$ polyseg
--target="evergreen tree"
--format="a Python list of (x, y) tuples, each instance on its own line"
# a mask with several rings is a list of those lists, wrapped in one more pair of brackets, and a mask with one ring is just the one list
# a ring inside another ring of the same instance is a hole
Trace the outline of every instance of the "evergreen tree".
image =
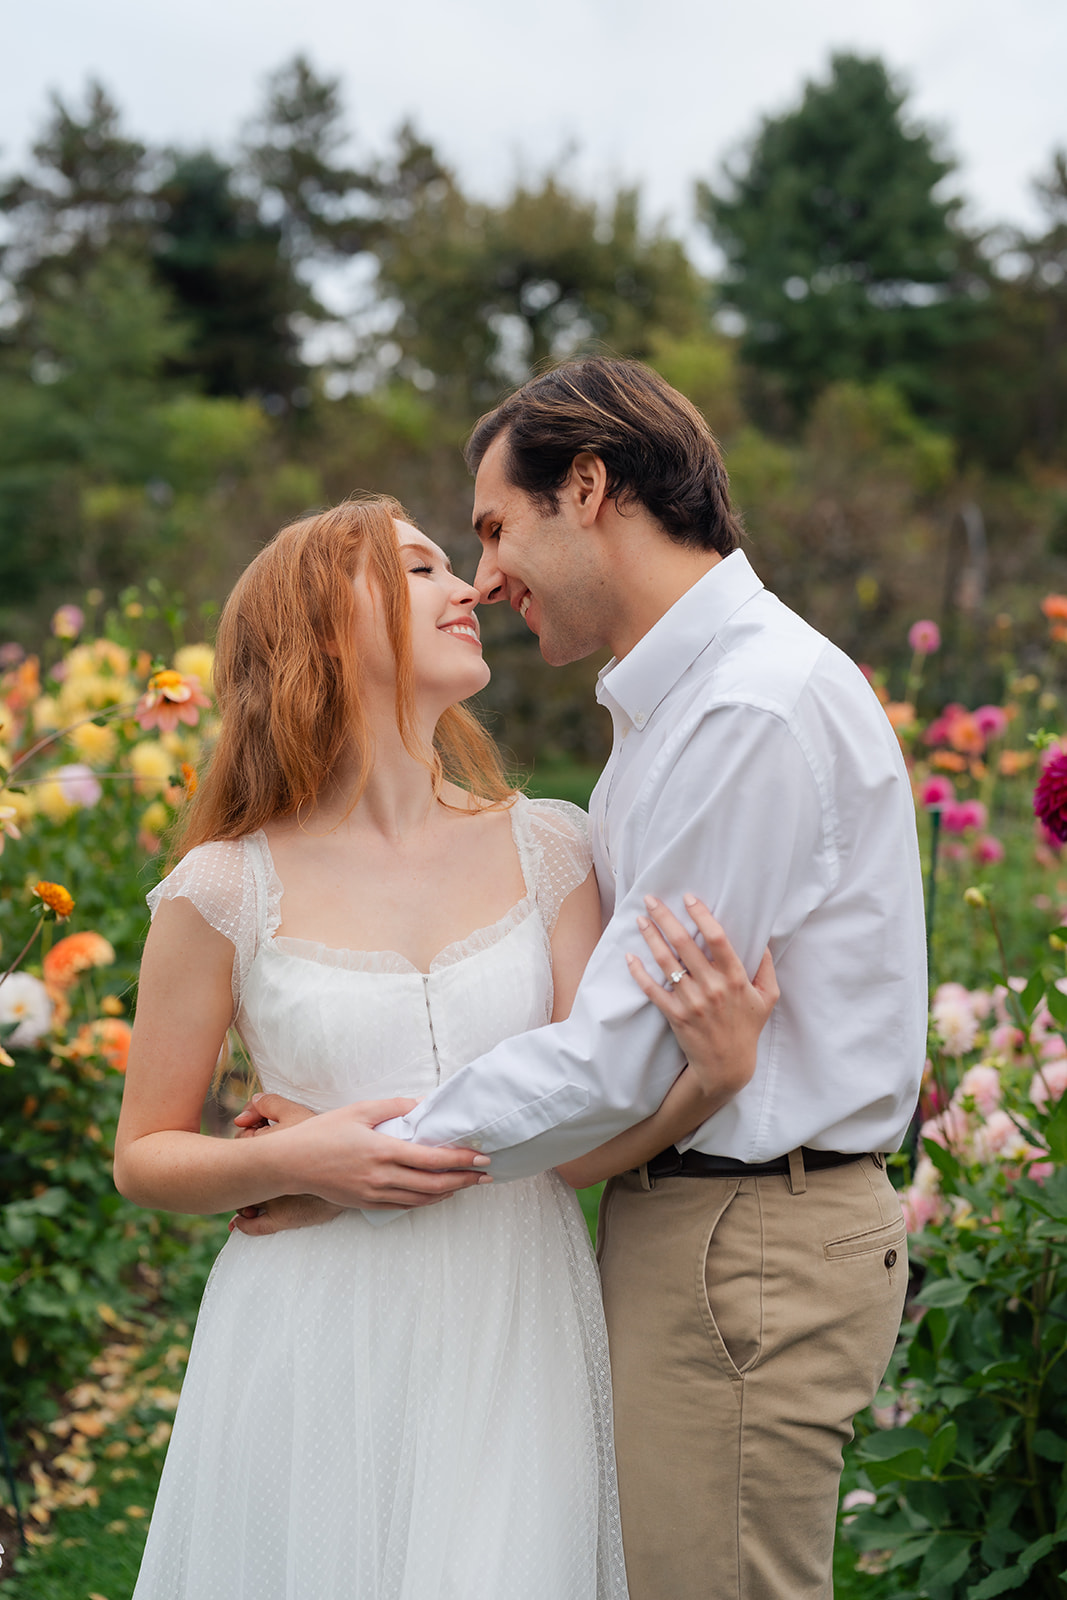
[(11, 238), (5, 252), (5, 270), (25, 294), (32, 291), (60, 263), (67, 273), (84, 271), (102, 252), (119, 244), (128, 250), (144, 244), (152, 222), (151, 161), (143, 144), (123, 134), (118, 110), (98, 81), (89, 81), (84, 113), (72, 109), (57, 95), (52, 96), (52, 114), (33, 150), (30, 171), (10, 177), (0, 187), (0, 210), (10, 218)]
[[(991, 239), (988, 293), (979, 310), (972, 338), (954, 352), (948, 373), (952, 394), (951, 423), (965, 456), (995, 470), (1010, 471), (1024, 461), (1067, 463), (1067, 152), (1054, 153), (1047, 174), (1034, 185), (1045, 219), (1044, 229), (1030, 233), (1016, 229), (1000, 229)], [(1057, 547), (1067, 551), (1067, 497)]]
[(236, 191), (232, 170), (208, 150), (198, 154), (175, 156), (157, 191), (159, 222), (153, 265), (189, 330), (189, 340), (172, 369), (193, 379), (210, 395), (263, 395), (284, 403), (306, 378), (295, 323), (297, 314), (308, 309), (308, 296), (283, 248), (281, 223), (263, 221), (254, 201)]
[(697, 192), (700, 215), (727, 257), (722, 299), (745, 318), (744, 357), (778, 378), (791, 404), (804, 409), (821, 389), (832, 381), (890, 381), (920, 409), (937, 411), (946, 402), (939, 369), (946, 351), (964, 335), (973, 307), (965, 264), (968, 247), (953, 223), (960, 202), (936, 193), (953, 168), (926, 130), (908, 125), (903, 115), (905, 94), (894, 85), (881, 61), (844, 54), (834, 56), (828, 82), (808, 84), (798, 108), (764, 122), (741, 163), (718, 191), (703, 183)]
[(318, 77), (305, 57), (299, 54), (268, 79), (265, 108), (250, 128), (243, 159), (265, 213), (279, 223), (290, 260), (297, 262), (325, 254), (353, 255), (367, 249), (375, 221), (367, 199), (377, 196), (378, 186), (375, 176), (346, 164), (341, 157), (351, 138), (345, 126), (339, 79)]

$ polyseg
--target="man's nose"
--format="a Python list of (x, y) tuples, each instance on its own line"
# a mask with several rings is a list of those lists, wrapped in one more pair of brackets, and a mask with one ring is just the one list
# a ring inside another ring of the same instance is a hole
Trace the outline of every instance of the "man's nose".
[(506, 598), (506, 585), (504, 577), (499, 568), (494, 552), (489, 548), (484, 548), (474, 578), (474, 583), (481, 604), (491, 604)]

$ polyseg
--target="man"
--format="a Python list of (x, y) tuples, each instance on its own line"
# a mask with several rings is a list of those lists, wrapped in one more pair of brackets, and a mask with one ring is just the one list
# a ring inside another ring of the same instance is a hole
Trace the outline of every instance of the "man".
[[(543, 657), (555, 666), (611, 648), (596, 693), (613, 718), (614, 750), (592, 799), (591, 821), (605, 927), (568, 1021), (506, 1042), (458, 1073), (403, 1119), (378, 1130), (428, 1146), (463, 1146), (491, 1154), (495, 1180), (524, 1176), (574, 1157), (655, 1110), (681, 1065), (675, 1038), (629, 976), (624, 958), (643, 949), (638, 921), (651, 911), (662, 927), (691, 891), (711, 908), (750, 973), (770, 944), (782, 997), (761, 1037), (754, 1076), (686, 1144), (609, 1183), (601, 1211), (600, 1254), (612, 1357), (621, 1506), (632, 1600), (689, 1600), (716, 1594), (746, 1600), (815, 1600), (828, 1595), (841, 1450), (855, 1412), (873, 1397), (894, 1344), (906, 1281), (905, 1227), (880, 1154), (899, 1145), (915, 1102), (925, 1043), (925, 962), (920, 876), (910, 786), (893, 732), (857, 667), (765, 591), (741, 552), (722, 459), (701, 415), (654, 373), (636, 364), (591, 357), (536, 377), (479, 423), (467, 448), (476, 479), (474, 526), (483, 547), (476, 583), (485, 602), (507, 600), (539, 637)], [(368, 1192), (354, 1179), (348, 1188), (306, 1163), (309, 1190), (355, 1204)]]

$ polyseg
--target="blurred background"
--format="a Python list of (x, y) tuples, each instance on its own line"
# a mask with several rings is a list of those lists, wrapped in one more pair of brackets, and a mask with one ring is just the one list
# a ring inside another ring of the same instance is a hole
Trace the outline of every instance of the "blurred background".
[[(1006, 651), (1017, 664), (1045, 638), (1038, 597), (1067, 585), (1067, 15), (1054, 0), (1019, 0), (1007, 29), (1002, 5), (948, 0), (883, 7), (760, 0), (742, 10), (679, 0), (548, 0), (534, 10), (412, 0), (401, 8), (192, 0), (180, 9), (112, 0), (87, 8), (62, 0), (6, 23), (0, 164), (0, 639), (32, 647), (58, 604), (143, 608), (149, 582), (200, 638), (239, 568), (282, 522), (362, 488), (392, 492), (471, 571), (470, 487), (459, 449), (474, 418), (545, 361), (600, 349), (646, 359), (699, 405), (723, 444), (756, 567), (768, 585), (858, 659), (902, 660), (914, 616), (936, 618), (945, 643), (926, 685), (932, 699), (995, 699)], [(485, 618), (497, 671), (486, 699), (518, 761), (599, 761), (607, 731), (588, 691), (599, 661), (548, 673), (527, 630), (493, 611)]]

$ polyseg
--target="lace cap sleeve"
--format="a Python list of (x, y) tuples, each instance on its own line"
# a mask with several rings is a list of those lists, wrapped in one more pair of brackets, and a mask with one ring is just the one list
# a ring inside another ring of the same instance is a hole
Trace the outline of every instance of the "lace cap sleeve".
[(162, 901), (186, 898), (208, 924), (232, 943), (235, 951), (232, 979), (235, 1016), (240, 1005), (243, 986), (262, 937), (267, 931), (269, 908), (268, 885), (260, 852), (253, 849), (253, 839), (210, 842), (192, 849), (146, 897), (153, 919)]
[(563, 902), (587, 877), (593, 866), (587, 814), (577, 806), (561, 800), (531, 800), (521, 795), (516, 802), (516, 830), (526, 883), (536, 900), (549, 935), (553, 931)]

